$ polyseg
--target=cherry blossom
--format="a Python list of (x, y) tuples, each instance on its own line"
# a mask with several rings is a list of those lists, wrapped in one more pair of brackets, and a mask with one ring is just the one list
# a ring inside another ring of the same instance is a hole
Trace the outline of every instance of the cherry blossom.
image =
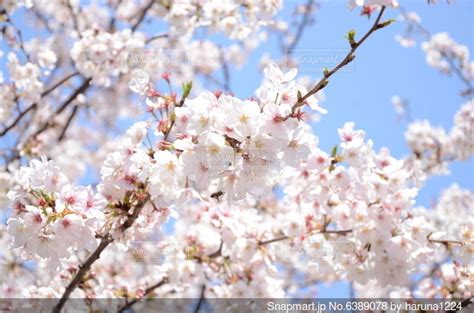
[[(347, 55), (331, 68), (305, 74), (292, 54), (306, 28), (314, 22), (317, 3), (295, 4), (293, 21), (279, 13), (288, 4), (278, 0), (252, 1), (147, 1), (67, 2), (5, 1), (0, 16), (5, 38), (5, 71), (0, 78), (0, 128), (1, 146), (0, 205), (6, 223), (0, 225), (0, 264), (4, 270), (0, 279), (1, 298), (56, 298), (54, 312), (68, 309), (69, 298), (78, 298), (91, 305), (93, 299), (109, 299), (93, 309), (120, 311), (150, 309), (145, 298), (314, 298), (314, 290), (323, 282), (348, 281), (357, 297), (402, 298), (416, 303), (417, 298), (472, 298), (473, 208), (474, 194), (457, 182), (442, 191), (431, 207), (417, 198), (431, 176), (449, 173), (451, 162), (471, 162), (474, 150), (474, 103), (470, 97), (473, 67), (468, 48), (444, 33), (432, 35), (422, 27), (420, 15), (402, 10), (402, 19), (412, 30), (395, 38), (406, 48), (415, 44), (414, 29), (424, 34), (423, 50), (429, 66), (458, 77), (467, 88), (461, 92), (462, 104), (454, 115), (449, 129), (421, 117), (411, 121), (407, 99), (399, 95), (391, 98), (397, 112), (409, 121), (405, 135), (409, 155), (396, 155), (389, 142), (373, 142), (374, 134), (353, 121), (344, 121), (334, 133), (333, 149), (324, 149), (327, 134), (314, 127), (314, 122), (338, 114), (338, 104), (329, 102), (333, 91), (324, 92), (329, 82), (337, 87), (337, 71), (358, 60), (359, 47), (394, 21), (383, 16), (402, 5), (396, 0), (348, 0), (349, 8), (360, 7), (371, 25), (365, 34), (347, 32)], [(234, 68), (245, 69), (255, 54), (267, 46), (272, 36), (281, 36), (282, 57), (266, 54), (260, 59), (261, 83), (244, 96), (231, 87), (244, 81), (246, 74), (235, 74)], [(16, 23), (17, 14), (31, 17), (42, 36), (29, 38)], [(230, 306), (221, 309), (238, 311), (243, 308)]]

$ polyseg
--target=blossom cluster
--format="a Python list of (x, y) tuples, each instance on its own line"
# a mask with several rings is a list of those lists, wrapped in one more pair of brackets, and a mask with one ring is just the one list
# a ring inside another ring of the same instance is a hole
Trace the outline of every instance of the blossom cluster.
[[(449, 294), (457, 298), (472, 297), (471, 279), (474, 271), (472, 263), (472, 256), (474, 252), (474, 234), (472, 226), (474, 222), (472, 215), (472, 206), (474, 202), (474, 195), (472, 191), (460, 188), (457, 184), (454, 184), (442, 192), (440, 197), (434, 207), (430, 209), (422, 208), (416, 208), (414, 214), (426, 217), (429, 222), (438, 230), (429, 236), (434, 242), (438, 242), (436, 252), (430, 265), (425, 269), (425, 274), (419, 283), (418, 288), (415, 292), (417, 296), (429, 298), (434, 297), (443, 297)], [(450, 261), (445, 263), (446, 255), (449, 255)], [(434, 277), (429, 275), (430, 271), (437, 273)]]
[[(40, 79), (41, 73), (39, 66), (33, 63), (29, 62), (23, 65), (20, 64), (17, 55), (9, 52), (8, 56), (8, 64), (7, 64), (11, 80), (13, 81), (15, 86), (15, 90), (13, 93), (23, 98), (30, 104), (38, 100), (40, 96), (41, 92), (43, 88), (43, 84)], [(6, 95), (11, 94), (10, 90), (6, 90)], [(5, 97), (8, 99), (8, 96)], [(8, 102), (6, 105), (8, 106)]]
[[(300, 160), (304, 159), (309, 152), (308, 146), (315, 145), (308, 126), (298, 120), (298, 113), (292, 107), (297, 100), (298, 93), (304, 94), (307, 90), (293, 80), (297, 73), (294, 69), (285, 74), (274, 64), (269, 64), (265, 71), (266, 78), (256, 93), (255, 97), (244, 101), (230, 95), (205, 92), (193, 99), (186, 99), (183, 104), (176, 106), (168, 118), (160, 121), (163, 132), (167, 134), (163, 138), (169, 151), (160, 151), (156, 162), (166, 162), (168, 170), (165, 177), (158, 176), (149, 178), (153, 189), (154, 181), (160, 184), (159, 193), (177, 199), (179, 188), (183, 188), (185, 182), (198, 190), (206, 189), (223, 194), (229, 201), (243, 198), (249, 193), (259, 195), (269, 191), (278, 178), (280, 170), (287, 166), (298, 167)], [(139, 71), (132, 80), (130, 87), (133, 91), (143, 94), (149, 87), (148, 77)], [(325, 112), (318, 104), (316, 97), (310, 97), (306, 103), (313, 109)], [(162, 97), (158, 101), (163, 106), (167, 105)], [(259, 188), (255, 188), (256, 181)]]
[(68, 180), (52, 162), (43, 159), (31, 161), (30, 166), (21, 168), (16, 177), (17, 187), (8, 193), (14, 209), (14, 215), (7, 222), (8, 226), (7, 231), (15, 239), (13, 248), (23, 248), (25, 258), (41, 258), (48, 259), (57, 266), (60, 258), (68, 258), (76, 251), (93, 251), (97, 245), (96, 235), (104, 221), (104, 215), (103, 210), (107, 203), (104, 197), (94, 192), (91, 187), (74, 186)]
[(474, 140), (473, 136), (474, 132), (474, 101), (470, 100), (456, 112), (454, 119), (454, 125), (448, 134), (442, 127), (434, 127), (426, 120), (420, 121), (416, 121), (410, 124), (405, 134), (406, 141), (414, 154), (414, 158), (422, 163), (420, 165), (426, 172), (437, 173), (442, 173), (446, 171), (446, 161), (465, 160), (471, 157), (474, 153)]
[[(350, 281), (359, 297), (472, 297), (473, 210), (474, 194), (455, 185), (444, 191), (433, 208), (414, 207), (419, 188), (428, 176), (446, 171), (448, 161), (469, 160), (474, 152), (474, 101), (470, 100), (457, 111), (452, 128), (448, 131), (424, 121), (411, 123), (405, 135), (413, 154), (404, 159), (393, 156), (388, 148), (374, 149), (375, 144), (351, 121), (338, 128), (339, 142), (331, 151), (322, 151), (308, 116), (328, 113), (321, 105), (321, 92), (336, 71), (354, 58), (354, 50), (333, 70), (324, 70), (320, 81), (297, 76), (297, 70), (288, 68), (293, 62), (290, 52), (284, 70), (269, 57), (262, 58), (263, 81), (251, 98), (241, 98), (230, 92), (229, 65), (241, 66), (249, 53), (267, 38), (267, 28), (288, 36), (288, 45), (282, 41), (282, 50), (296, 45), (317, 4), (298, 5), (295, 14), (303, 19), (302, 26), (295, 22), (295, 36), (285, 22), (275, 19), (284, 2), (280, 0), (170, 1), (109, 1), (105, 4), (55, 1), (41, 3), (33, 1), (6, 2), (2, 18), (23, 7), (52, 35), (45, 41), (23, 37), (10, 19), (4, 29), (8, 44), (6, 81), (0, 76), (0, 121), (7, 148), (1, 150), (6, 171), (0, 172), (0, 207), (6, 207), (6, 225), (0, 227), (0, 254), (0, 297), (67, 298), (118, 298), (119, 312), (145, 297), (268, 298), (314, 296), (314, 287), (321, 282)], [(468, 81), (473, 75), (468, 50), (441, 33), (423, 45), (429, 63), (442, 70), (455, 70), (448, 61), (455, 61)], [(361, 6), (363, 15), (399, 6), (396, 0), (349, 0), (349, 7)], [(164, 33), (145, 34), (149, 15), (164, 21)], [(225, 91), (204, 91), (196, 75)], [(409, 104), (397, 96), (392, 100), (400, 113), (404, 113)], [(378, 28), (390, 24), (380, 19), (360, 42)], [(93, 184), (84, 186), (77, 183), (85, 172)], [(218, 43), (207, 34), (224, 34), (227, 38)], [(353, 50), (359, 45), (351, 31), (348, 38)], [(415, 24), (421, 21), (416, 14), (405, 17)]]
[(132, 32), (128, 29), (113, 33), (104, 32), (99, 30), (90, 29), (81, 33), (82, 35), (81, 39), (74, 43), (70, 53), (73, 60), (78, 71), (86, 77), (91, 77), (93, 84), (105, 86), (109, 86), (111, 82), (110, 76), (118, 76), (119, 74), (128, 70), (129, 57), (133, 50), (138, 50), (144, 48), (145, 40), (143, 33)]
[[(275, 15), (282, 7), (284, 1), (278, 0), (254, 1), (255, 0), (238, 1), (232, 0), (224, 1), (217, 1), (217, 0), (201, 2), (188, 0), (184, 1), (171, 2), (167, 5), (157, 5), (152, 13), (166, 20), (170, 26), (170, 36), (174, 37), (179, 36), (190, 36), (199, 27), (206, 27), (211, 31), (223, 33), (232, 39), (244, 40), (250, 37), (262, 27), (272, 23)], [(129, 10), (130, 3), (125, 2), (118, 10)]]
[(426, 54), (426, 60), (428, 64), (440, 70), (440, 71), (448, 74), (452, 72), (452, 67), (447, 59), (450, 59), (457, 63), (460, 69), (468, 80), (474, 79), (474, 62), (471, 61), (468, 47), (457, 43), (450, 37), (448, 33), (437, 33), (439, 34), (432, 35), (430, 39), (422, 44), (422, 48)]
[(360, 7), (360, 6), (364, 7), (364, 9), (369, 11), (370, 12), (374, 7), (387, 6), (393, 7), (395, 8), (399, 6), (399, 4), (397, 0), (349, 0), (348, 3), (348, 7), (352, 9), (358, 6)]
[(383, 148), (377, 153), (373, 150), (371, 141), (365, 141), (363, 131), (354, 129), (354, 123), (347, 123), (339, 130), (342, 152), (331, 156), (319, 150), (310, 156), (303, 166), (300, 172), (291, 173), (291, 181), (285, 188), (288, 198), (286, 203), (294, 203), (295, 208), (289, 210), (294, 217), (285, 219), (295, 224), (294, 230), (299, 230), (291, 235), (307, 237), (314, 233), (334, 232), (342, 234), (341, 239), (333, 243), (322, 237), (313, 244), (319, 245), (344, 244), (352, 249), (346, 256), (342, 251), (336, 260), (327, 259), (324, 265), (332, 275), (340, 276), (363, 285), (374, 279), (379, 286), (389, 285), (398, 286), (405, 286), (409, 280), (409, 273), (416, 271), (416, 266), (430, 255), (431, 250), (427, 245), (427, 236), (431, 228), (424, 218), (411, 218), (409, 212), (418, 191), (408, 185), (407, 178), (412, 174), (405, 167), (403, 160), (398, 160), (390, 156), (389, 149)]

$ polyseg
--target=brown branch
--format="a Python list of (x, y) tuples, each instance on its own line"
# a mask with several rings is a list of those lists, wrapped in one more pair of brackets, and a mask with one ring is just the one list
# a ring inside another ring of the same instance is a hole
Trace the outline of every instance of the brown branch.
[[(453, 57), (442, 52), (441, 54), (448, 63), (449, 67), (461, 81), (469, 88), (461, 93), (462, 96), (467, 96), (474, 92), (474, 88), (473, 88), (471, 80), (462, 73), (461, 69), (457, 66), (453, 60)], [(426, 28), (419, 22), (406, 19), (410, 21), (409, 25), (418, 30), (427, 40), (431, 40), (432, 36), (431, 32)], [(408, 16), (408, 12), (404, 7), (400, 6), (399, 9), (406, 18)]]
[(67, 75), (63, 78), (47, 89), (41, 94), (41, 97), (43, 97), (47, 95), (53, 91), (71, 78), (76, 76), (80, 74), (77, 71)]
[(456, 65), (452, 57), (444, 53), (440, 53), (445, 59), (448, 63), (451, 69), (460, 80), (465, 83), (468, 89), (464, 92), (468, 95), (473, 92), (473, 87), (471, 81), (462, 73), (461, 69), (457, 66)]
[(140, 13), (140, 16), (139, 16), (137, 21), (133, 24), (131, 28), (132, 32), (134, 32), (140, 25), (145, 18), (146, 15), (148, 11), (153, 5), (155, 1), (154, 0), (150, 0), (148, 4), (144, 7)]
[(166, 33), (162, 34), (161, 34), (153, 36), (147, 39), (145, 42), (147, 44), (157, 39), (163, 38), (167, 38), (168, 36), (168, 34)]
[(310, 18), (313, 5), (314, 5), (314, 0), (308, 0), (305, 6), (306, 11), (304, 13), (302, 20), (297, 29), (296, 32), (294, 39), (292, 40), (290, 45), (286, 48), (284, 52), (288, 56), (292, 54), (292, 50), (296, 47), (303, 35), (304, 31), (310, 22), (311, 20)]
[(264, 241), (259, 242), (259, 245), (262, 246), (276, 242), (286, 240), (290, 238), (291, 237), (289, 237), (285, 235), (286, 236), (283, 236), (279, 237)]
[[(309, 235), (320, 234), (334, 234), (344, 236), (353, 231), (352, 229), (336, 230), (330, 230), (324, 229), (322, 230), (311, 234)], [(291, 238), (283, 234), (283, 236), (279, 237), (278, 237), (264, 241), (261, 241), (258, 243), (260, 247), (261, 246), (267, 245), (276, 242), (283, 241)]]
[(156, 289), (169, 282), (167, 277), (165, 277), (157, 283), (145, 289), (145, 293), (144, 293), (143, 297), (138, 298), (134, 298), (132, 301), (128, 302), (117, 311), (120, 313), (124, 312), (129, 309), (135, 304), (140, 301), (147, 296)]
[(102, 252), (113, 240), (111, 236), (107, 236), (102, 238), (100, 244), (96, 249), (80, 267), (78, 272), (76, 274), (73, 279), (69, 284), (66, 289), (57, 305), (53, 308), (52, 313), (59, 313), (71, 294), (89, 270), (94, 262), (99, 259)]
[(31, 105), (19, 114), (15, 120), (8, 126), (3, 129), (0, 133), (0, 137), (1, 137), (5, 135), (20, 122), (23, 117), (31, 110), (35, 108), (37, 105), (38, 104), (34, 103)]
[[(100, 254), (110, 245), (114, 240), (110, 234), (106, 234), (108, 235), (103, 236), (98, 247), (96, 249), (87, 259), (80, 267), (78, 272), (77, 272), (72, 280), (66, 288), (57, 305), (53, 308), (52, 313), (59, 313), (62, 309), (66, 302), (69, 298), (71, 294), (82, 280), (87, 272), (89, 271), (94, 262), (100, 258)], [(125, 222), (121, 225), (120, 229), (123, 233), (130, 227), (131, 227), (140, 213), (142, 209), (149, 200), (151, 195), (147, 194), (142, 200), (138, 201), (133, 209), (133, 213), (129, 215)]]
[(231, 90), (230, 85), (230, 73), (228, 64), (225, 58), (225, 56), (221, 48), (220, 50), (220, 57), (222, 65), (223, 78), (224, 80), (223, 86), (225, 91), (229, 92)]
[[(82, 83), (68, 98), (54, 113), (54, 115), (57, 115), (63, 112), (77, 97), (79, 94), (83, 93), (89, 89), (91, 85), (90, 84), (91, 78), (87, 79), (85, 79)], [(52, 118), (36, 131), (32, 137), (36, 137), (51, 126), (54, 117), (50, 117)]]
[(206, 256), (209, 258), (215, 258), (219, 256), (221, 256), (221, 254), (223, 246), (223, 242), (221, 239), (220, 245), (217, 251), (214, 252)]
[(205, 292), (206, 286), (204, 283), (201, 287), (201, 290), (200, 297), (195, 309), (194, 308), (194, 313), (198, 313), (204, 301), (205, 297)]
[(386, 7), (383, 5), (374, 23), (367, 33), (362, 37), (359, 41), (351, 43), (351, 49), (343, 60), (332, 69), (332, 70), (324, 72), (324, 77), (308, 92), (304, 96), (300, 97), (297, 102), (293, 105), (292, 110), (292, 114), (300, 107), (304, 105), (306, 100), (313, 95), (324, 88), (329, 83), (328, 79), (334, 74), (342, 68), (354, 60), (356, 51), (368, 37), (372, 34), (377, 30), (388, 25), (385, 23), (380, 23), (381, 18), (384, 12)]
[(319, 233), (330, 234), (334, 234), (341, 235), (343, 236), (352, 232), (352, 229), (346, 229), (342, 230), (326, 230)]
[(137, 218), (145, 204), (150, 200), (151, 197), (148, 193), (144, 198), (139, 201), (135, 207), (132, 214), (128, 216), (127, 220), (123, 223), (121, 227), (121, 231), (124, 232), (130, 227), (131, 227)]
[(24, 46), (24, 42), (22, 33), (20, 29), (18, 29), (8, 15), (7, 14), (6, 22), (10, 24), (15, 31), (18, 37), (20, 50), (24, 53), (28, 62), (32, 62), (31, 61), (30, 55), (27, 52)]
[(453, 240), (433, 239), (432, 239), (428, 237), (428, 241), (432, 243), (437, 243), (442, 244), (447, 246), (451, 244), (459, 245), (463, 246), (465, 244), (461, 241)]
[(67, 130), (71, 124), (71, 123), (78, 111), (79, 107), (79, 105), (75, 105), (68, 118), (66, 123), (61, 132), (58, 138), (58, 142), (62, 141), (65, 137)]
[[(1, 137), (7, 134), (11, 129), (15, 127), (28, 112), (37, 107), (37, 103), (33, 103), (21, 112), (19, 114), (15, 120), (8, 126), (3, 129), (0, 133), (0, 137)], [(42, 92), (41, 97), (42, 98), (46, 96), (64, 83), (71, 78), (79, 74), (77, 71), (66, 76), (50, 87), (44, 91)]]
[(74, 11), (74, 9), (71, 4), (70, 1), (66, 1), (66, 6), (68, 9), (69, 13), (70, 13), (73, 24), (73, 26), (76, 31), (79, 38), (82, 38), (82, 35), (80, 31), (78, 22), (77, 17), (77, 16)]

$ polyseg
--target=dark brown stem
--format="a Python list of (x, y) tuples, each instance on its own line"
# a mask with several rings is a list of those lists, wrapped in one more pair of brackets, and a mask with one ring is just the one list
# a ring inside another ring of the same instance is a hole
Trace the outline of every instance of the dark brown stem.
[[(316, 234), (331, 234), (340, 235), (344, 236), (353, 231), (352, 229), (336, 230), (331, 230), (323, 229), (323, 230), (313, 233)], [(284, 236), (278, 237), (268, 240), (264, 241), (260, 241), (259, 244), (261, 246), (267, 245), (276, 242), (283, 241), (291, 238), (285, 235)]]
[(300, 24), (299, 25), (294, 38), (291, 42), (291, 43), (284, 51), (287, 56), (290, 56), (295, 48), (298, 44), (304, 32), (304, 31), (310, 22), (311, 20), (310, 18), (313, 5), (314, 5), (314, 0), (308, 0), (308, 1), (305, 6), (306, 11), (305, 11), (302, 19)]
[(147, 44), (157, 39), (163, 38), (167, 38), (168, 36), (168, 34), (166, 33), (162, 34), (161, 34), (153, 36), (147, 39), (145, 42)]
[(76, 76), (80, 73), (76, 71), (66, 76), (50, 87), (44, 91), (41, 95), (41, 97), (43, 97), (47, 95), (53, 91), (71, 78)]
[(29, 106), (29, 107), (22, 111), (10, 125), (4, 128), (5, 129), (0, 132), (0, 137), (4, 136), (5, 135), (13, 128), (17, 125), (26, 114), (37, 106), (37, 105), (38, 104), (34, 103)]
[(324, 88), (329, 83), (328, 79), (334, 74), (342, 68), (354, 60), (356, 51), (368, 37), (372, 34), (377, 30), (387, 26), (383, 23), (379, 24), (386, 7), (383, 5), (374, 23), (367, 33), (358, 41), (351, 44), (351, 49), (343, 60), (332, 69), (332, 70), (324, 72), (324, 77), (308, 92), (303, 96), (299, 98), (297, 102), (293, 105), (292, 110), (293, 114), (300, 107), (304, 105), (306, 100), (313, 95)]
[[(54, 114), (54, 116), (55, 116), (63, 112), (77, 97), (79, 94), (83, 93), (89, 89), (91, 85), (90, 84), (91, 78), (87, 79), (85, 79), (82, 83), (68, 98), (60, 107), (58, 107)], [(54, 118), (53, 120), (53, 117), (34, 133), (33, 137), (37, 136), (50, 127)]]
[[(0, 132), (0, 137), (1, 137), (7, 134), (11, 129), (15, 127), (28, 112), (37, 107), (37, 103), (32, 103), (32, 104), (22, 111), (12, 123)], [(41, 98), (45, 97), (46, 96), (71, 78), (79, 74), (77, 71), (66, 76), (62, 79), (47, 89), (41, 94)]]
[(206, 256), (209, 258), (217, 258), (215, 257), (221, 256), (222, 249), (223, 247), (223, 243), (222, 239), (219, 247), (218, 250)]
[(453, 244), (458, 245), (464, 246), (463, 245), (465, 244), (461, 241), (453, 240), (449, 240), (435, 239), (427, 238), (429, 242), (442, 244), (447, 245)]
[(201, 307), (203, 302), (204, 302), (205, 296), (205, 292), (206, 286), (204, 283), (201, 288), (201, 291), (199, 300), (194, 311), (194, 313), (198, 313)]
[(150, 0), (146, 6), (144, 7), (140, 13), (140, 15), (134, 25), (132, 25), (131, 29), (133, 33), (137, 28), (138, 28), (145, 18), (148, 11), (153, 5), (155, 1), (156, 0)]
[[(66, 288), (59, 301), (57, 305), (53, 308), (52, 313), (59, 313), (62, 309), (72, 293), (80, 282), (81, 282), (85, 275), (90, 269), (94, 262), (98, 260), (102, 252), (114, 240), (110, 234), (106, 234), (101, 240), (99, 245), (96, 249), (87, 259), (80, 267), (78, 272), (75, 275), (69, 284)], [(137, 203), (133, 209), (133, 212), (120, 227), (121, 231), (123, 232), (132, 226), (142, 209), (149, 200), (151, 195), (147, 194), (144, 198)]]
[(107, 236), (102, 238), (100, 244), (96, 249), (80, 267), (79, 270), (74, 277), (67, 287), (57, 305), (53, 308), (52, 313), (59, 313), (69, 298), (70, 295), (81, 281), (85, 275), (90, 269), (92, 265), (95, 261), (99, 259), (102, 252), (113, 240), (111, 236)]
[(66, 134), (67, 130), (71, 124), (71, 123), (78, 111), (79, 107), (78, 105), (75, 105), (72, 110), (65, 125), (62, 130), (58, 138), (58, 142), (62, 141), (64, 138)]
[(223, 86), (225, 91), (229, 92), (230, 90), (230, 76), (229, 67), (227, 62), (225, 59), (224, 53), (223, 53), (221, 49), (220, 53), (221, 53), (220, 59), (221, 58), (222, 65), (222, 69), (224, 82)]
[(136, 298), (128, 302), (117, 311), (120, 313), (124, 312), (129, 309), (135, 304), (147, 296), (156, 289), (169, 282), (167, 277), (165, 277), (157, 283), (151, 286), (146, 289), (144, 294), (143, 297), (139, 298)]
[(262, 246), (276, 242), (286, 240), (290, 238), (287, 236), (282, 236), (280, 237), (275, 238), (268, 240), (259, 242), (259, 245)]
[(79, 37), (81, 38), (81, 33), (79, 27), (78, 21), (77, 19), (77, 15), (76, 15), (72, 6), (68, 0), (66, 3), (66, 5), (67, 7), (70, 14), (71, 14), (71, 18), (73, 22), (74, 29), (75, 29)]

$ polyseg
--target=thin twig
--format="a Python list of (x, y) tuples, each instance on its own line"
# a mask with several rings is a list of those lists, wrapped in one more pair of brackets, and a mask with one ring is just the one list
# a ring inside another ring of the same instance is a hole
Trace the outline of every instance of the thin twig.
[(166, 38), (168, 37), (168, 33), (164, 33), (162, 34), (156, 35), (149, 38), (144, 42), (147, 44), (157, 39)]
[(0, 133), (0, 137), (4, 136), (5, 135), (20, 122), (23, 117), (31, 110), (35, 108), (37, 105), (38, 104), (34, 103), (27, 108), (21, 112), (11, 124), (3, 129)]
[(331, 70), (324, 72), (324, 77), (308, 92), (304, 96), (300, 97), (297, 102), (293, 105), (292, 110), (292, 114), (300, 107), (304, 105), (306, 100), (310, 97), (315, 94), (322, 89), (329, 83), (328, 79), (335, 73), (348, 64), (354, 60), (355, 56), (355, 52), (362, 44), (367, 38), (377, 30), (382, 28), (387, 25), (384, 23), (380, 23), (381, 18), (384, 12), (386, 7), (383, 5), (374, 23), (367, 33), (362, 37), (359, 41), (351, 43), (351, 50), (347, 54), (345, 58)]
[(154, 0), (150, 0), (148, 4), (143, 8), (138, 19), (135, 23), (131, 28), (132, 32), (134, 32), (140, 25), (145, 18), (146, 15), (148, 11), (153, 5), (155, 1)]
[(259, 242), (259, 245), (262, 246), (276, 242), (286, 240), (290, 238), (287, 236), (282, 236), (280, 237), (275, 238), (268, 240)]
[(71, 16), (73, 23), (74, 28), (76, 31), (80, 39), (82, 36), (82, 35), (80, 31), (78, 22), (77, 17), (74, 11), (74, 9), (71, 4), (70, 1), (66, 1), (66, 5)]
[(111, 236), (107, 236), (102, 238), (100, 244), (96, 249), (80, 267), (79, 270), (74, 277), (67, 287), (57, 305), (53, 308), (52, 313), (59, 313), (69, 298), (70, 295), (81, 281), (86, 273), (89, 271), (92, 265), (95, 261), (99, 259), (102, 252), (113, 240)]
[[(311, 235), (320, 234), (332, 234), (344, 236), (352, 232), (353, 231), (352, 229), (336, 230), (331, 230), (323, 229), (321, 230), (316, 232), (311, 234)], [(258, 244), (261, 246), (267, 245), (272, 243), (286, 240), (291, 238), (288, 236), (284, 235), (280, 237), (278, 237), (264, 241), (260, 241)]]
[(26, 58), (28, 62), (32, 62), (31, 61), (30, 55), (27, 52), (24, 46), (24, 42), (23, 37), (21, 30), (17, 28), (9, 16), (7, 14), (7, 23), (9, 23), (15, 31), (18, 37), (20, 49), (25, 55)]
[(308, 1), (305, 6), (305, 11), (301, 22), (298, 26), (294, 39), (292, 40), (290, 45), (284, 49), (285, 55), (290, 56), (302, 37), (304, 31), (310, 22), (311, 21), (310, 16), (311, 16), (312, 8), (314, 4), (314, 0), (308, 0)]
[(70, 114), (65, 125), (62, 130), (58, 138), (58, 142), (62, 141), (65, 137), (67, 130), (71, 124), (71, 123), (78, 111), (79, 107), (80, 106), (76, 104)]
[[(82, 83), (68, 98), (60, 107), (58, 107), (54, 113), (54, 117), (55, 116), (63, 112), (77, 97), (79, 94), (83, 93), (89, 89), (91, 85), (90, 84), (91, 78), (87, 79), (85, 79)], [(53, 116), (52, 118), (45, 123), (44, 123), (42, 127), (41, 127), (34, 133), (33, 138), (37, 136), (50, 127), (54, 120)]]
[[(94, 262), (98, 260), (102, 251), (114, 241), (113, 237), (109, 233), (108, 235), (103, 236), (98, 247), (96, 249), (87, 259), (80, 267), (79, 270), (66, 288), (60, 300), (57, 305), (53, 308), (52, 313), (60, 313), (62, 309), (66, 302), (69, 298), (71, 294), (82, 280), (87, 272), (89, 271)], [(129, 215), (125, 222), (121, 225), (120, 230), (123, 232), (132, 226), (142, 209), (149, 200), (151, 195), (147, 194), (144, 198), (137, 203), (133, 209), (133, 213)]]
[(157, 283), (145, 289), (144, 295), (143, 296), (139, 298), (135, 298), (132, 300), (128, 302), (117, 311), (120, 313), (124, 312), (129, 309), (135, 304), (140, 301), (147, 296), (156, 289), (169, 282), (167, 277), (164, 277)]
[(231, 90), (230, 85), (230, 73), (228, 64), (225, 58), (225, 55), (221, 47), (220, 52), (220, 57), (222, 65), (222, 70), (224, 83), (223, 84), (224, 90), (228, 92)]
[[(15, 127), (28, 112), (37, 107), (37, 103), (33, 103), (20, 113), (14, 121), (8, 126), (3, 129), (0, 133), (0, 137), (1, 137), (7, 134), (11, 129)], [(79, 74), (77, 71), (66, 76), (50, 87), (44, 91), (42, 92), (41, 97), (42, 98), (46, 96), (63, 84), (71, 78), (78, 75)]]
[(205, 299), (205, 292), (206, 286), (204, 283), (201, 288), (201, 291), (199, 300), (194, 311), (194, 313), (198, 313)]
[(453, 240), (449, 240), (435, 239), (427, 238), (429, 242), (442, 244), (447, 245), (453, 244), (458, 245), (464, 246), (463, 245), (465, 244), (461, 241)]
[(41, 95), (41, 97), (43, 97), (47, 95), (63, 84), (70, 79), (80, 74), (79, 73), (78, 71), (74, 72), (65, 76), (65, 77), (60, 80), (44, 91), (43, 92)]
[[(455, 64), (452, 57), (444, 53), (440, 53), (448, 63), (451, 69), (455, 74), (468, 88), (467, 90), (462, 93), (462, 95), (469, 95), (474, 92), (474, 88), (473, 88), (471, 80), (462, 73), (461, 69)], [(428, 41), (432, 39), (432, 35), (430, 31), (421, 24), (422, 23), (406, 18), (410, 21), (409, 24), (410, 25), (418, 30)], [(400, 6), (399, 8), (403, 15), (407, 17), (409, 13), (404, 7)]]

